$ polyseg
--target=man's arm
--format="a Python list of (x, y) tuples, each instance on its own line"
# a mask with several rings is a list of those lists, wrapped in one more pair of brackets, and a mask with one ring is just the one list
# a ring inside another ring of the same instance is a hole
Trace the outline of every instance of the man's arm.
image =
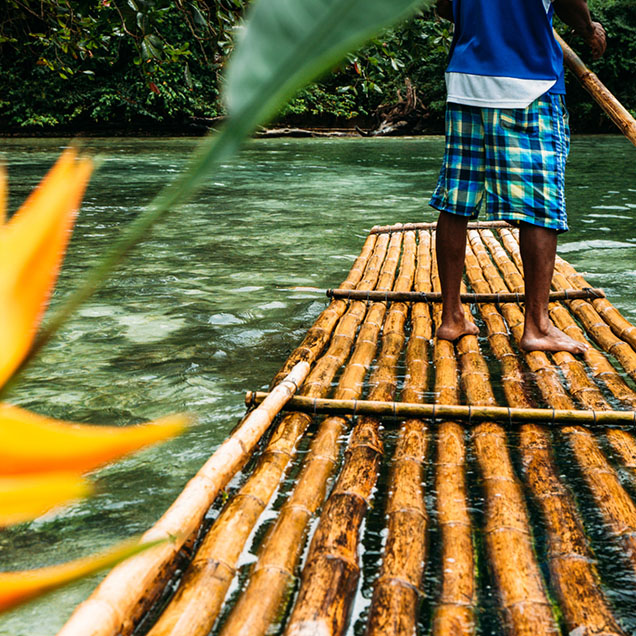
[(453, 13), (452, 4), (451, 0), (437, 0), (436, 5), (436, 9), (439, 16), (452, 22), (453, 20)]
[(592, 21), (588, 6), (586, 0), (554, 0), (553, 4), (555, 11), (561, 20), (573, 28), (578, 35), (583, 39), (590, 48), (595, 59), (601, 57), (604, 53), (606, 49), (606, 36), (605, 31), (600, 23)]

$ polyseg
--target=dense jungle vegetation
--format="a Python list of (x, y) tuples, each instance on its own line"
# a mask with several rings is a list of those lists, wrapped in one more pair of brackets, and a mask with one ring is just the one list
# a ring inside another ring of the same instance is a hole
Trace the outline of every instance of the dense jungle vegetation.
[[(219, 98), (224, 63), (233, 46), (248, 0), (4, 0), (5, 10), (0, 20), (0, 75), (3, 88), (0, 98), (0, 134), (52, 133), (194, 133), (206, 131), (224, 111)], [(444, 107), (443, 73), (453, 26), (426, 10), (399, 28), (391, 29), (348, 58), (321, 81), (300, 92), (282, 114), (281, 121), (292, 124), (337, 126), (357, 122), (369, 129), (378, 126), (384, 120), (403, 121), (402, 132), (440, 132)], [(636, 111), (636, 0), (588, 0), (594, 17), (605, 25), (610, 43), (605, 58), (592, 63), (581, 42), (562, 25), (557, 28), (630, 111)], [(612, 132), (612, 126), (571, 76), (568, 100), (574, 131)]]

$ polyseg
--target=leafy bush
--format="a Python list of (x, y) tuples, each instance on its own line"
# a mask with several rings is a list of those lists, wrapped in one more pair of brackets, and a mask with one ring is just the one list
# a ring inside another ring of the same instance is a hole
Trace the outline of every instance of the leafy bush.
[(35, 11), (29, 1), (9, 0), (9, 13), (0, 25), (0, 78), (6, 91), (0, 105), (0, 125), (6, 130), (50, 126), (77, 128), (97, 124), (108, 124), (123, 128), (134, 126), (151, 127), (167, 122), (180, 124), (201, 117), (216, 117), (219, 113), (219, 72), (231, 46), (231, 34), (243, 12), (243, 0), (175, 3), (164, 0), (97, 0), (78, 2), (67, 0), (43, 0)]
[[(0, 23), (0, 80), (5, 88), (0, 99), (0, 130), (11, 132), (78, 130), (105, 127), (123, 132), (177, 130), (186, 132), (224, 113), (220, 99), (221, 73), (248, 0), (191, 0), (182, 3), (165, 0), (45, 0), (35, 3), (25, 0), (7, 0), (8, 10)], [(417, 114), (424, 130), (442, 130), (445, 94), (443, 75), (453, 27), (427, 9), (402, 26), (385, 31), (318, 82), (302, 90), (286, 108), (282, 115), (312, 118), (326, 116), (345, 118), (381, 113), (405, 95), (405, 86), (413, 84), (417, 97)], [(591, 64), (583, 45), (560, 24), (558, 28), (627, 107), (636, 110), (636, 4), (631, 0), (590, 0), (590, 8), (608, 31), (609, 45), (606, 57)], [(612, 126), (572, 76), (568, 78), (569, 103), (574, 130), (612, 131)]]

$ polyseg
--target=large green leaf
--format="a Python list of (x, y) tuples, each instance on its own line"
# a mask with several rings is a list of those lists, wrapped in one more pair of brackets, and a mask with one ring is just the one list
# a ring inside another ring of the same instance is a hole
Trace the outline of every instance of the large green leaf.
[(433, 0), (259, 0), (252, 7), (245, 27), (230, 61), (225, 92), (225, 100), (231, 117), (244, 120), (254, 127), (269, 120), (286, 100), (301, 87), (332, 67), (348, 52), (360, 46), (381, 29), (405, 17), (420, 7), (429, 6)]

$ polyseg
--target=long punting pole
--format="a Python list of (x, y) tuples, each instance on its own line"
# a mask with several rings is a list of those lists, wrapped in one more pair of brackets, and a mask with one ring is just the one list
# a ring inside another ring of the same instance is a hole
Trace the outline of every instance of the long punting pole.
[[(284, 417), (274, 432), (270, 441), (260, 458), (258, 466), (237, 494), (228, 503), (202, 542), (176, 593), (148, 634), (152, 636), (206, 636), (215, 623), (235, 574), (239, 558), (252, 531), (284, 477), (286, 469), (296, 453), (297, 445), (312, 419), (309, 415), (295, 412)], [(352, 339), (335, 338), (324, 356), (318, 360), (300, 392), (307, 397), (323, 397), (330, 389), (332, 380), (348, 355)], [(396, 235), (391, 239), (378, 284), (387, 278), (391, 282), (399, 256), (402, 236)], [(378, 271), (366, 273), (360, 284), (374, 286), (378, 278)]]
[[(220, 636), (229, 636), (237, 634), (264, 635), (284, 610), (283, 605), (294, 583), (296, 568), (300, 560), (309, 523), (312, 516), (323, 502), (328, 480), (337, 462), (343, 433), (352, 419), (347, 416), (332, 416), (326, 418), (321, 424), (291, 494), (283, 506), (275, 523), (264, 540), (246, 588), (240, 596), (223, 626)], [(380, 303), (374, 305), (367, 311), (365, 302), (354, 303), (359, 314), (365, 316), (352, 354), (340, 377), (335, 398), (359, 398), (362, 392), (364, 377), (375, 356), (386, 306)], [(414, 239), (406, 234), (404, 250), (407, 254), (415, 249)], [(402, 273), (396, 283), (396, 288), (402, 288), (405, 283)], [(355, 337), (355, 328), (351, 337)]]
[[(559, 602), (568, 633), (583, 625), (592, 633), (619, 635), (623, 634), (599, 586), (600, 576), (573, 498), (561, 481), (553, 456), (551, 435), (546, 429), (536, 424), (524, 424), (520, 430), (519, 441), (525, 482), (542, 514), (548, 539), (548, 560), (551, 586)], [(490, 346), (501, 366), (504, 393), (509, 404), (514, 407), (531, 408), (530, 392), (526, 388), (526, 378), (518, 358), (511, 346), (504, 319), (495, 305), (481, 305), (480, 310), (487, 327)], [(466, 272), (473, 289), (485, 292), (491, 288), (486, 280), (497, 275), (494, 266), (483, 245), (477, 241), (467, 247)]]
[[(590, 491), (610, 533), (622, 544), (626, 558), (636, 572), (636, 505), (622, 485), (617, 473), (603, 453), (588, 427), (570, 426), (561, 430), (570, 446)], [(556, 352), (553, 357), (569, 384), (571, 393), (578, 402), (588, 409), (609, 409), (608, 404), (594, 383), (590, 381), (582, 364), (567, 352)], [(487, 231), (482, 234), (488, 245), (499, 268), (505, 277), (505, 282), (499, 277), (497, 291), (502, 291), (506, 287), (516, 291), (519, 287), (520, 274), (516, 267), (492, 235)], [(550, 405), (556, 407), (565, 404), (566, 408), (570, 408), (574, 405), (568, 395), (543, 394)], [(521, 336), (519, 326), (511, 328), (518, 343)], [(546, 357), (546, 369), (550, 364)], [(531, 362), (529, 353), (525, 358)]]
[(302, 384), (309, 371), (309, 363), (299, 362), (279, 385), (272, 390), (270, 398), (247, 416), (237, 430), (225, 441), (187, 485), (172, 505), (155, 525), (143, 535), (142, 541), (150, 542), (166, 538), (170, 540), (115, 567), (87, 600), (80, 604), (60, 632), (60, 636), (113, 635), (131, 632), (136, 622), (149, 607), (166, 584), (174, 571), (179, 553), (184, 544), (192, 539), (198, 530), (206, 513), (218, 495), (250, 457), (254, 449), (285, 403)]
[(555, 36), (563, 50), (565, 64), (577, 77), (583, 86), (629, 140), (636, 146), (636, 120), (629, 112), (604, 85), (599, 79), (596, 74), (589, 70), (579, 57), (555, 31)]

